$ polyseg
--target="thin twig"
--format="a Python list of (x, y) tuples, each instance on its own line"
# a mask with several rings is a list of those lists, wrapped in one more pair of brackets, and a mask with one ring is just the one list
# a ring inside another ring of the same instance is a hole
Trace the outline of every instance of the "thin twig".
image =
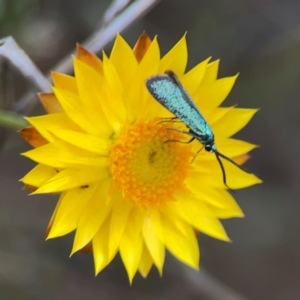
[(12, 37), (6, 37), (0, 40), (0, 56), (4, 58), (9, 61), (9, 63), (13, 65), (18, 71), (20, 71), (25, 78), (34, 85), (34, 87), (40, 90), (47, 92), (51, 91), (49, 82), (28, 56), (19, 46)]
[[(25, 52), (21, 49), (12, 37), (7, 37), (0, 40), (0, 55), (1, 59), (5, 59), (10, 64), (18, 70), (27, 80), (33, 84), (36, 89), (47, 91), (51, 91), (50, 87), (49, 82), (35, 65)], [(19, 129), (28, 125), (28, 124), (24, 118), (18, 114), (10, 111), (6, 111), (2, 110), (4, 111), (0, 111), (0, 125), (11, 128), (15, 129)]]
[[(115, 38), (117, 32), (121, 32), (143, 16), (154, 6), (160, 2), (160, 0), (136, 0), (117, 16), (116, 15), (120, 12), (121, 6), (126, 7), (125, 1), (121, 3), (115, 3), (114, 8), (113, 5), (109, 7), (110, 13), (106, 12), (103, 19), (100, 24), (105, 25), (99, 28), (84, 42), (82, 44), (85, 48), (94, 53), (98, 53), (102, 49)], [(23, 96), (21, 100), (17, 102), (14, 108), (15, 112), (29, 113), (38, 103), (38, 98), (34, 96), (32, 92)], [(71, 57), (74, 52), (67, 55), (56, 65), (51, 69), (57, 72), (66, 73), (71, 73), (73, 68)], [(111, 21), (108, 25), (109, 18), (111, 18)], [(44, 91), (46, 90), (40, 89), (38, 91)], [(48, 75), (48, 79), (50, 80), (50, 75)]]
[[(120, 32), (124, 30), (147, 13), (152, 7), (161, 0), (140, 0), (134, 2), (108, 25), (104, 28), (100, 28), (93, 34), (81, 45), (93, 53), (97, 53), (101, 50), (110, 42), (116, 37), (116, 33)], [(53, 68), (56, 72), (68, 73), (72, 72), (73, 64), (72, 65), (71, 55), (75, 53), (73, 52), (69, 54)]]
[(130, 2), (130, 0), (113, 0), (110, 6), (108, 7), (103, 16), (103, 18), (99, 26), (99, 28), (103, 28), (107, 26), (121, 11), (123, 11)]
[(179, 270), (181, 274), (182, 274), (187, 278), (189, 283), (192, 284), (201, 296), (201, 299), (214, 300), (247, 300), (245, 297), (239, 294), (234, 290), (225, 285), (216, 279), (203, 269), (203, 268), (198, 272), (183, 264), (176, 261), (178, 267), (177, 271)]

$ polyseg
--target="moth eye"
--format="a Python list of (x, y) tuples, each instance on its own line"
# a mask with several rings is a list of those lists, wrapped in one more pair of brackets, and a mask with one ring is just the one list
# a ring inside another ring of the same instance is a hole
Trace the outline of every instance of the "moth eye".
[(210, 144), (206, 145), (205, 146), (205, 150), (209, 152), (212, 152), (212, 145)]

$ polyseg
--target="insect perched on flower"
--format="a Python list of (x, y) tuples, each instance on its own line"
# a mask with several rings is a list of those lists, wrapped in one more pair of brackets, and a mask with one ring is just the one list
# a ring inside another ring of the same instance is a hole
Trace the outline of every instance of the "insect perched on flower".
[(146, 82), (146, 86), (153, 97), (166, 108), (172, 112), (177, 117), (161, 121), (162, 122), (172, 121), (175, 119), (179, 119), (188, 126), (189, 132), (174, 128), (166, 128), (172, 130), (191, 136), (192, 138), (186, 142), (175, 140), (169, 140), (165, 142), (179, 142), (187, 144), (191, 143), (195, 139), (199, 140), (204, 146), (195, 154), (197, 155), (205, 146), (205, 150), (209, 152), (214, 153), (220, 165), (222, 172), (224, 184), (228, 187), (226, 183), (226, 175), (220, 156), (243, 170), (241, 166), (228, 157), (218, 151), (214, 142), (214, 135), (211, 129), (190, 97), (176, 76), (173, 71), (166, 71), (165, 74), (152, 76)]
[[(208, 152), (201, 151), (192, 165), (191, 161), (200, 147), (193, 144), (165, 143), (169, 140), (180, 140), (182, 133), (167, 128), (186, 129), (184, 125), (157, 123), (172, 116), (171, 112), (158, 103), (147, 90), (145, 83), (146, 79), (169, 70), (173, 70), (214, 133), (217, 149), (241, 166), (248, 158), (248, 152), (257, 146), (231, 137), (248, 123), (256, 111), (255, 109), (241, 109), (234, 107), (219, 107), (229, 93), (237, 76), (217, 79), (218, 61), (205, 60), (185, 73), (188, 55), (185, 36), (161, 59), (157, 37), (152, 40), (144, 33), (132, 49), (119, 34), (109, 58), (103, 53), (103, 61), (79, 45), (74, 60), (74, 77), (53, 72), (52, 76), (54, 84), (53, 93), (40, 93), (40, 98), (48, 115), (26, 118), (32, 126), (21, 130), (21, 135), (35, 148), (22, 154), (39, 164), (21, 180), (33, 194), (61, 194), (47, 229), (47, 239), (58, 237), (76, 231), (72, 252), (93, 250), (96, 275), (105, 268), (119, 252), (131, 282), (138, 270), (145, 278), (154, 264), (162, 275), (166, 248), (181, 261), (195, 269), (199, 267), (199, 248), (195, 230), (225, 241), (229, 239), (219, 219), (244, 216), (242, 212), (224, 185), (218, 163)], [(233, 189), (243, 188), (262, 182), (255, 175), (247, 173), (228, 161), (224, 161), (228, 184)]]

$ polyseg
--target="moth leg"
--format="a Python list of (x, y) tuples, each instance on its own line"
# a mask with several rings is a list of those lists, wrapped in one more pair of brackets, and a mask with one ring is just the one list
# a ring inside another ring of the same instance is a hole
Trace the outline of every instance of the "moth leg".
[(168, 140), (164, 142), (164, 144), (168, 142), (177, 142), (185, 144), (189, 144), (190, 143), (194, 140), (195, 140), (195, 138), (191, 133), (175, 128), (166, 128), (166, 130), (171, 130), (179, 132), (183, 134), (184, 134), (188, 135), (192, 137), (191, 139), (185, 142), (184, 141), (174, 140)]
[(178, 117), (174, 116), (175, 117), (165, 118), (160, 118), (163, 120), (169, 120), (180, 119)]
[(176, 140), (168, 140), (164, 141), (163, 145), (164, 144), (170, 142), (176, 142), (184, 144), (190, 144), (194, 139), (195, 141), (195, 137), (192, 137), (191, 139), (185, 142), (184, 141)]
[(191, 163), (192, 164), (196, 157), (201, 151), (204, 147), (205, 146), (202, 147), (197, 151), (192, 160)]
[(194, 135), (192, 133), (182, 130), (175, 128), (164, 128), (167, 130), (171, 130), (179, 132), (183, 134), (190, 135), (188, 136), (193, 136), (194, 138)]
[(161, 121), (158, 122), (157, 125), (165, 122), (180, 123), (182, 122), (179, 120), (175, 120), (179, 118), (177, 117), (173, 117), (171, 118), (162, 118)]

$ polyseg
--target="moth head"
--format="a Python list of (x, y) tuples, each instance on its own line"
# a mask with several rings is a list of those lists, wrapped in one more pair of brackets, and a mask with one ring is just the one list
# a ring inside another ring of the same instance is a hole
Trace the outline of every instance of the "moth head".
[(210, 153), (215, 152), (217, 151), (216, 145), (214, 143), (210, 143), (205, 145), (205, 150), (208, 152), (212, 152)]

